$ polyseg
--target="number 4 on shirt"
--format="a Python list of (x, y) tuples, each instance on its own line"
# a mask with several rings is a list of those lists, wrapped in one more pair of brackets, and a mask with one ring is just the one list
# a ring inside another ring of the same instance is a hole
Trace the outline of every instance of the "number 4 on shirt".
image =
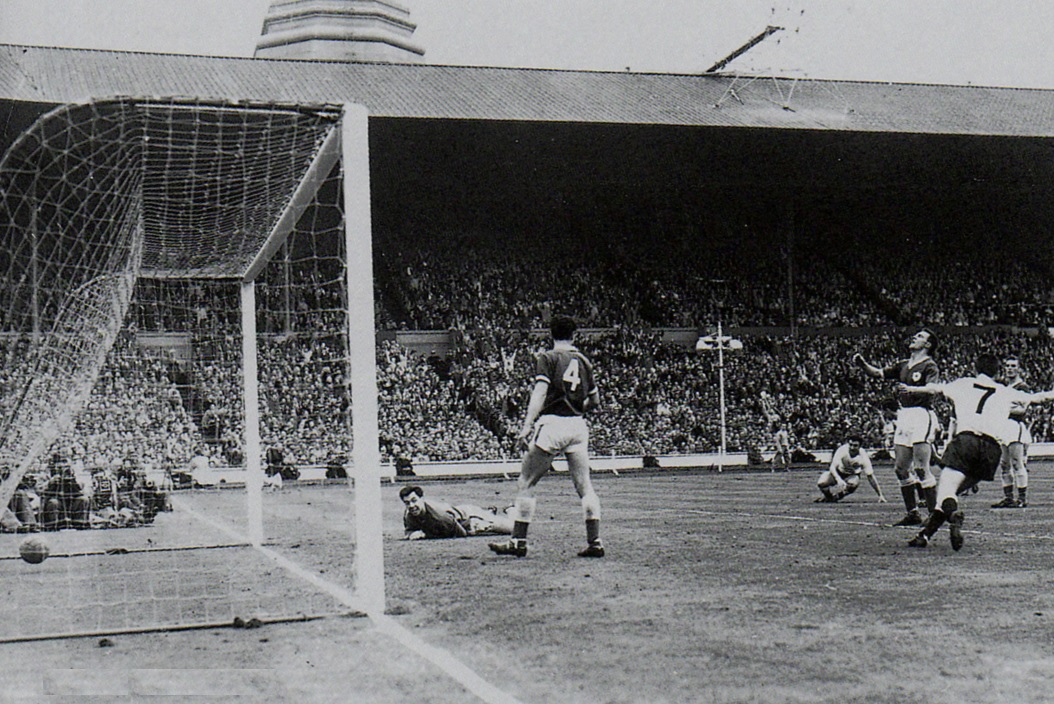
[(571, 392), (576, 391), (581, 382), (581, 378), (579, 364), (579, 359), (572, 357), (562, 377), (562, 381), (566, 384)]

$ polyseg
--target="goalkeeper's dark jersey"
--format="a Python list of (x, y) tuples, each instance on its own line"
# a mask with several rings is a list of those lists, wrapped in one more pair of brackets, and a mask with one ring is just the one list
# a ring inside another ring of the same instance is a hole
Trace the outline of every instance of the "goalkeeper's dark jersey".
[(406, 511), (404, 515), (404, 527), (407, 532), (419, 530), (425, 533), (426, 537), (435, 539), (464, 537), (468, 534), (465, 529), (453, 515), (425, 501), (425, 510), (421, 515), (415, 516)]
[(575, 348), (555, 348), (538, 354), (536, 358), (536, 381), (546, 381), (548, 386), (545, 402), (540, 415), (577, 416), (585, 415), (585, 401), (595, 388), (592, 365), (586, 356)]

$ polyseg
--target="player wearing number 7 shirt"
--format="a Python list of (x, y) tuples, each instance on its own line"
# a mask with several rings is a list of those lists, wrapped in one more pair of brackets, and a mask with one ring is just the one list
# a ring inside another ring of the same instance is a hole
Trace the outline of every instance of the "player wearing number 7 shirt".
[(554, 457), (562, 453), (567, 460), (571, 477), (580, 498), (586, 525), (587, 547), (578, 553), (579, 557), (604, 557), (604, 549), (599, 536), (600, 503), (591, 481), (588, 452), (589, 429), (584, 418), (585, 413), (599, 405), (599, 396), (590, 360), (574, 346), (575, 321), (567, 316), (553, 316), (550, 329), (553, 340), (553, 349), (537, 354), (535, 382), (518, 442), (525, 452), (518, 481), (517, 514), (511, 538), (504, 542), (489, 544), (490, 549), (499, 554), (523, 557), (527, 552), (527, 532), (536, 507), (535, 486), (551, 467)]
[(1030, 393), (1008, 387), (993, 380), (999, 371), (1000, 361), (992, 354), (980, 354), (976, 362), (976, 375), (941, 384), (933, 383), (922, 386), (901, 385), (901, 391), (907, 393), (941, 394), (953, 402), (955, 416), (952, 423), (952, 437), (941, 459), (942, 469), (937, 490), (937, 506), (922, 529), (908, 544), (912, 547), (924, 547), (945, 521), (949, 523), (951, 546), (957, 552), (963, 545), (962, 528), (964, 517), (957, 498), (981, 481), (992, 481), (1000, 462), (1001, 454), (1000, 440), (1012, 409), (1017, 402), (1035, 403), (1054, 400), (1054, 391)]

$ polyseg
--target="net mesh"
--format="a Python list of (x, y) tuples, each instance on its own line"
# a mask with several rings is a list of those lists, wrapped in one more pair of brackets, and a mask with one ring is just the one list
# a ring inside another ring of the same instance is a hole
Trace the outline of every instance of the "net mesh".
[(231, 108), (150, 104), (141, 108), (145, 149), (143, 164), (144, 273), (181, 278), (241, 277), (258, 253), (327, 135), (334, 127), (338, 114), (330, 110), (288, 110)]
[[(84, 527), (111, 528), (129, 524), (119, 511), (108, 511), (99, 487), (158, 487), (167, 491), (194, 486), (214, 489), (244, 485), (246, 448), (240, 290), (246, 276), (256, 288), (261, 439), (267, 472), (275, 477), (302, 466), (311, 478), (342, 477), (350, 452), (350, 400), (340, 164), (319, 169), (319, 154), (339, 126), (340, 111), (323, 106), (285, 107), (166, 101), (112, 100), (64, 107), (46, 114), (18, 139), (0, 163), (0, 353), (5, 358), (0, 383), (0, 506), (32, 506), (42, 528), (54, 519), (52, 480), (68, 468), (83, 489)], [(44, 535), (69, 557), (45, 562), (78, 607), (64, 610), (67, 630), (158, 624), (232, 615), (303, 613), (304, 595), (284, 600), (266, 596), (267, 585), (252, 586), (259, 566), (229, 551), (191, 558), (186, 551), (230, 542), (230, 536), (199, 526), (177, 506), (203, 501), (244, 533), (244, 501), (223, 490), (219, 498), (181, 497), (174, 512), (158, 514), (145, 531), (92, 531)], [(184, 572), (194, 563), (198, 578), (179, 578), (180, 599), (210, 605), (202, 610), (168, 608), (165, 574)], [(279, 547), (301, 541), (278, 529), (282, 506), (265, 500), (266, 540)], [(131, 586), (145, 569), (162, 579), (144, 593), (152, 605), (124, 606), (142, 595)], [(17, 559), (0, 561), (0, 571), (24, 581), (32, 567)], [(2, 626), (17, 631), (42, 620), (17, 618)], [(83, 507), (59, 495), (58, 511), (68, 514)], [(88, 542), (99, 547), (106, 558), (78, 556)], [(176, 563), (154, 550), (178, 547)]]
[(113, 101), (63, 107), (43, 117), (15, 143), (0, 165), (3, 198), (0, 202), (0, 271), (4, 276), (0, 312), (10, 366), (5, 366), (0, 464), (10, 472), (0, 495), (5, 504), (11, 497), (12, 485), (67, 426), (93, 384), (127, 310), (131, 285), (139, 275), (170, 278), (239, 278), (258, 255), (338, 116), (333, 111), (256, 109), (234, 106)]

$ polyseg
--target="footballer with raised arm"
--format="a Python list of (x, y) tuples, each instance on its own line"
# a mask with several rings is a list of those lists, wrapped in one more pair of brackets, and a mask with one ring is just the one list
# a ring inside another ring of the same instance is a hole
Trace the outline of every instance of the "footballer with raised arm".
[(937, 492), (938, 504), (922, 529), (908, 544), (912, 547), (923, 548), (946, 520), (949, 524), (951, 547), (957, 552), (963, 545), (962, 528), (964, 520), (958, 497), (980, 482), (993, 480), (1001, 458), (1000, 438), (1015, 402), (1038, 403), (1054, 400), (1054, 391), (1030, 393), (1008, 387), (994, 380), (999, 371), (999, 359), (985, 352), (977, 357), (975, 376), (960, 378), (944, 384), (933, 383), (922, 386), (901, 385), (901, 390), (906, 393), (942, 395), (952, 401), (955, 416), (953, 436), (941, 458), (942, 469)]
[[(928, 510), (933, 511), (936, 505), (936, 479), (930, 469), (930, 463), (936, 431), (930, 411), (933, 401), (931, 395), (900, 390), (897, 395), (898, 405), (895, 423), (894, 442), (895, 472), (899, 482), (906, 511), (905, 517), (896, 526), (921, 525), (922, 519), (917, 503), (916, 486), (921, 482)], [(924, 328), (917, 331), (909, 341), (909, 357), (883, 368), (872, 365), (858, 353), (852, 359), (870, 377), (896, 380), (904, 384), (920, 386), (937, 382), (939, 370), (932, 356), (936, 350), (938, 341), (934, 331)]]

